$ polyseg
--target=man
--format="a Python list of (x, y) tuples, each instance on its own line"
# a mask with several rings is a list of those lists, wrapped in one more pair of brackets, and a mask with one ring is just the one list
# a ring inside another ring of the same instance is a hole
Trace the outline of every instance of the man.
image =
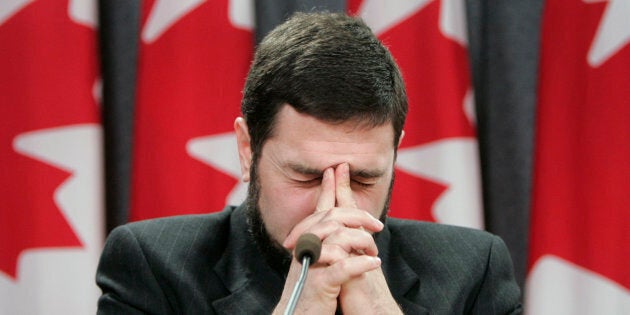
[(174, 217), (130, 224), (113, 230), (105, 246), (97, 274), (97, 282), (104, 292), (99, 301), (99, 313), (204, 314), (281, 314), (286, 308), (302, 265), (291, 257), (299, 235), (313, 233), (322, 240), (321, 257), (310, 269), (296, 314), (455, 314), (520, 314), (519, 289), (513, 279), (511, 261), (502, 240), (483, 231), (387, 218), (397, 148), (402, 138), (407, 102), (402, 78), (392, 56), (361, 21), (339, 14), (298, 14), (271, 32), (259, 46), (246, 83), (242, 105), (243, 116), (234, 122), (243, 180), (250, 182), (247, 201), (239, 207), (228, 207), (218, 214)]

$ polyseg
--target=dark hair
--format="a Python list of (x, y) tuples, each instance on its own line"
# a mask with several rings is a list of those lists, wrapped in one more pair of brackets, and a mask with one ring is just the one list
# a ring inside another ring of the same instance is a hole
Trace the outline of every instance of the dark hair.
[(401, 74), (391, 54), (374, 35), (366, 24), (359, 19), (336, 13), (298, 13), (269, 33), (258, 46), (245, 86), (241, 109), (248, 126), (254, 160), (260, 155), (264, 143), (272, 134), (276, 115), (286, 102), (297, 111), (331, 123), (341, 123), (351, 120), (374, 127), (391, 122), (394, 132), (394, 148), (396, 150), (407, 112), (407, 98)]

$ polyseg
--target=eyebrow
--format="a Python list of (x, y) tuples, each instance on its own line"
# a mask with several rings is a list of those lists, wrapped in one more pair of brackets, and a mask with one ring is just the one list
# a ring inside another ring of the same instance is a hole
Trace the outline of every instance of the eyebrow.
[(352, 170), (351, 168), (350, 172), (350, 176), (353, 177), (357, 177), (367, 179), (378, 178), (383, 176), (385, 172), (384, 170), (372, 170), (364, 169)]
[[(305, 175), (314, 176), (323, 176), (324, 169), (322, 170), (295, 163), (288, 163), (288, 166), (293, 172)], [(356, 177), (368, 179), (382, 177), (385, 172), (384, 170), (354, 169), (350, 169), (350, 177)]]

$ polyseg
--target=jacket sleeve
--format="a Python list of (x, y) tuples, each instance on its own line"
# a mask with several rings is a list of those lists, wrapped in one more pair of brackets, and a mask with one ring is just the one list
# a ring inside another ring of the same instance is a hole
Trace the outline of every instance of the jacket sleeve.
[(506, 246), (502, 240), (497, 236), (493, 236), (493, 240), (489, 252), (484, 278), (482, 283), (479, 289), (477, 297), (472, 309), (471, 314), (521, 314), (522, 312), (520, 289), (514, 279), (513, 264)]
[(156, 278), (137, 238), (127, 226), (121, 226), (111, 232), (104, 247), (96, 274), (96, 282), (103, 292), (98, 302), (98, 314), (167, 314), (171, 313), (167, 300)]

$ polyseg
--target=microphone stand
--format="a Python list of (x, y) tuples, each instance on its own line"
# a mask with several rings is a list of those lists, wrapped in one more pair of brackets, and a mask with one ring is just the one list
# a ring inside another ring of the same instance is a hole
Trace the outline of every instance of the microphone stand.
[(291, 295), (286, 309), (283, 315), (293, 315), (298, 301), (304, 286), (308, 271), (310, 263), (311, 257), (308, 255), (304, 255), (302, 262), (302, 268), (297, 282)]
[(297, 302), (299, 299), (305, 283), (309, 266), (313, 263), (317, 262), (321, 253), (321, 241), (318, 236), (311, 233), (305, 233), (298, 238), (297, 244), (295, 250), (296, 259), (302, 263), (302, 269), (293, 291), (291, 295), (286, 309), (283, 315), (291, 315), (294, 313)]

